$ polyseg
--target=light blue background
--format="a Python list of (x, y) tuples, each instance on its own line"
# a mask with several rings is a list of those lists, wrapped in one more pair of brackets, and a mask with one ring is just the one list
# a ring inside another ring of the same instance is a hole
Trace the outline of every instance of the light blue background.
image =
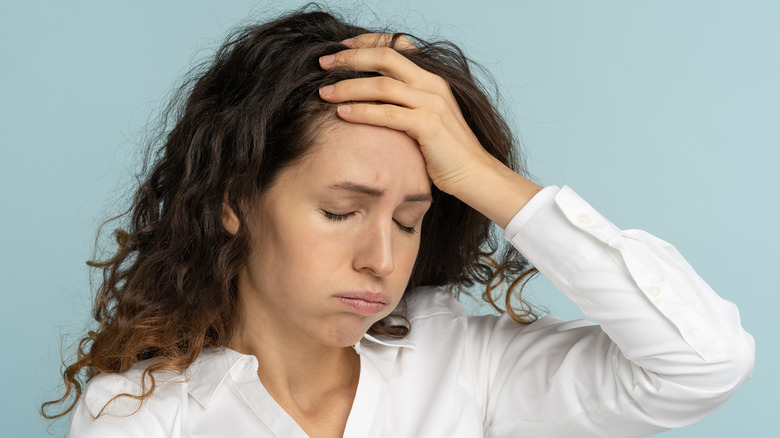
[[(375, 2), (360, 8), (363, 25), (390, 23), (424, 36), (436, 33), (460, 44), (474, 58), (486, 65), (500, 83), (507, 111), (525, 146), (531, 171), (543, 184), (568, 184), (622, 228), (642, 228), (674, 243), (717, 292), (740, 306), (744, 327), (755, 336), (758, 352), (754, 376), (722, 409), (696, 426), (663, 434), (668, 437), (779, 436), (776, 396), (780, 391), (777, 316), (778, 300), (778, 255), (780, 108), (780, 3), (770, 1), (542, 2), (439, 1)], [(121, 207), (117, 200), (130, 184), (138, 159), (136, 152), (145, 124), (192, 61), (208, 56), (229, 29), (252, 14), (259, 17), (303, 2), (220, 1), (44, 2), (4, 0), (0, 6), (0, 206), (0, 249), (3, 396), (0, 401), (0, 435), (8, 437), (47, 437), (47, 424), (35, 414), (40, 402), (57, 394), (61, 335), (81, 332), (89, 318), (88, 274), (84, 262), (90, 257), (97, 224)], [(531, 284), (534, 299), (564, 317), (578, 317), (576, 309), (541, 280)], [(48, 432), (62, 437), (67, 422), (59, 420)]]

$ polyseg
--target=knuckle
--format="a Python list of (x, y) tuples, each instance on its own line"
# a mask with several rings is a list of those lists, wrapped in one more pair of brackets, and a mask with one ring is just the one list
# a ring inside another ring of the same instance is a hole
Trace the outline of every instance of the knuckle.
[(384, 76), (381, 76), (376, 79), (377, 84), (377, 88), (381, 91), (386, 91), (390, 90), (393, 84), (392, 85), (393, 80), (388, 77)]
[(437, 75), (433, 74), (432, 83), (433, 88), (439, 93), (450, 92), (449, 84), (446, 80), (441, 77)]
[(354, 50), (346, 50), (335, 54), (334, 64), (351, 64), (355, 58), (355, 54)]
[(394, 121), (397, 117), (397, 113), (396, 108), (392, 105), (382, 105), (383, 117), (389, 121)]
[(352, 64), (358, 61), (359, 56), (361, 52), (356, 49), (351, 49), (353, 50), (349, 50), (344, 53), (346, 59), (345, 60), (347, 63)]
[(437, 111), (437, 112), (427, 114), (426, 121), (428, 125), (432, 130), (437, 128), (443, 125), (443, 121), (442, 118), (441, 113)]
[(393, 35), (391, 34), (385, 33), (381, 33), (377, 35), (375, 43), (375, 47), (390, 47), (392, 41)]
[(366, 109), (362, 106), (364, 105), (356, 104), (352, 104), (351, 106), (351, 110), (349, 114), (349, 117), (353, 118), (358, 117), (363, 117), (366, 113)]
[(343, 95), (349, 93), (349, 87), (344, 84), (333, 84), (333, 91), (327, 96), (326, 96), (328, 100), (337, 100), (341, 99)]
[(439, 94), (435, 94), (431, 99), (431, 104), (437, 114), (441, 114), (449, 108), (448, 102), (443, 96)]
[(415, 49), (416, 49), (416, 47), (409, 38), (405, 35), (400, 35), (398, 39), (397, 40), (397, 44), (398, 48), (406, 50)]
[(354, 40), (359, 42), (358, 48), (373, 48), (378, 46), (381, 44), (382, 40), (381, 41), (382, 36), (381, 34), (373, 33), (365, 33), (355, 38)]
[(378, 53), (380, 62), (385, 63), (389, 62), (393, 58), (396, 53), (397, 52), (393, 49), (389, 47), (383, 47), (379, 49)]

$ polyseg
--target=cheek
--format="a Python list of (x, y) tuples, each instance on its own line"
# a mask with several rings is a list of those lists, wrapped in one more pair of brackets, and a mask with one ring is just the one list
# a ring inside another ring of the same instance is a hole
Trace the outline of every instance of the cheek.
[(255, 267), (259, 272), (262, 282), (270, 282), (272, 278), (279, 282), (287, 283), (299, 277), (301, 272), (305, 272), (307, 268), (311, 269), (311, 259), (314, 258), (313, 253), (318, 251), (316, 239), (312, 237), (309, 224), (302, 221), (300, 214), (287, 214), (286, 210), (279, 209), (274, 211), (267, 212), (263, 219), (263, 226), (258, 232), (254, 257)]
[(419, 251), (420, 241), (419, 237), (403, 245), (399, 248), (396, 260), (397, 271), (403, 274), (403, 277), (408, 281), (415, 264)]
[(352, 252), (355, 247), (353, 238), (330, 227), (319, 218), (314, 216), (313, 220), (303, 221), (289, 232), (295, 233), (295, 238), (287, 238), (284, 253), (284, 262), (287, 266), (279, 266), (300, 285), (305, 289), (318, 289), (324, 286), (341, 287), (342, 283), (349, 280), (349, 271), (352, 266)]

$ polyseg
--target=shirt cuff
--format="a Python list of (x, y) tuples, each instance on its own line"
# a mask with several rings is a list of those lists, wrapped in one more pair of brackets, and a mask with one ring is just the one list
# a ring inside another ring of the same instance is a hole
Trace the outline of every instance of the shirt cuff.
[(535, 195), (512, 219), (507, 225), (504, 232), (504, 239), (511, 242), (511, 238), (517, 234), (528, 221), (546, 205), (552, 202), (560, 190), (557, 186), (553, 185), (544, 188)]

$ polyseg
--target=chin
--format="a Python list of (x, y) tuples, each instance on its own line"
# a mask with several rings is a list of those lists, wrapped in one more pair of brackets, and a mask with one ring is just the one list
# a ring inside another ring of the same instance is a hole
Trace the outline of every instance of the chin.
[(360, 324), (344, 324), (331, 328), (325, 342), (327, 344), (334, 347), (351, 347), (358, 343), (366, 332), (370, 328), (374, 321), (372, 321), (370, 325)]

